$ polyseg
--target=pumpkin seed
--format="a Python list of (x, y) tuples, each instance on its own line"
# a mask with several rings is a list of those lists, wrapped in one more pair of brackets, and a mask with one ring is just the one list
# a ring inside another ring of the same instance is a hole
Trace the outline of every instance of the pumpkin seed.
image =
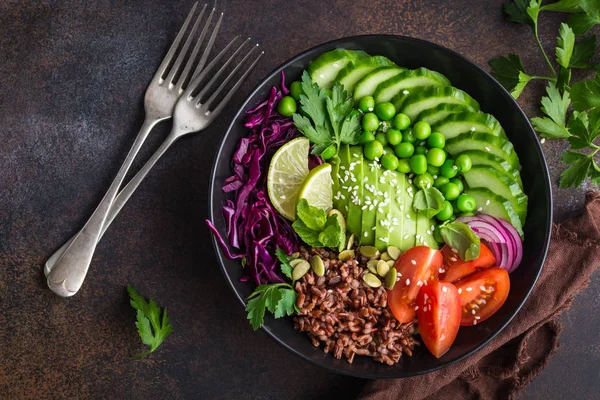
[(390, 268), (395, 266), (396, 261), (394, 260), (389, 260), (385, 262), (390, 266)]
[(291, 254), (291, 257), (294, 258), (294, 259), (299, 257), (300, 255), (300, 253), (299, 252), (295, 252)]
[(325, 269), (325, 267), (323, 261), (318, 255), (314, 255), (311, 259), (311, 265), (312, 269), (316, 275), (320, 277), (324, 275)]
[(302, 259), (300, 263), (299, 263), (293, 268), (292, 275), (293, 280), (298, 280), (302, 278), (309, 270), (311, 268), (310, 264), (306, 261)]
[(340, 252), (338, 256), (338, 259), (342, 261), (347, 261), (347, 260), (355, 255), (354, 250), (345, 250), (341, 252)]
[(391, 290), (392, 290), (397, 280), (397, 272), (396, 268), (392, 267), (388, 272), (385, 277), (385, 285), (386, 289)]
[(338, 220), (341, 226), (345, 231), (346, 229), (346, 221), (344, 216), (340, 211), (336, 209), (333, 209), (329, 211), (328, 216), (331, 216), (335, 214), (338, 216)]
[(290, 260), (289, 264), (292, 268), (294, 267), (303, 261), (306, 261), (303, 259), (295, 259), (291, 261)]
[(351, 234), (348, 240), (347, 244), (346, 249), (351, 250), (353, 248), (354, 244), (354, 238), (355, 238), (354, 234)]
[(370, 271), (375, 274), (377, 273), (377, 265), (380, 260), (369, 260), (367, 263), (367, 267), (369, 270)]
[(361, 246), (359, 249), (361, 254), (366, 257), (371, 259), (374, 258), (378, 257), (380, 253), (379, 252), (376, 247), (372, 246)]
[(381, 255), (381, 260), (388, 261), (392, 259), (388, 253), (387, 252), (383, 252)]
[(382, 260), (379, 260), (377, 266), (377, 272), (379, 276), (384, 277), (385, 277), (388, 272), (390, 268), (386, 261)]
[(381, 286), (382, 284), (379, 278), (373, 274), (369, 273), (368, 273), (363, 276), (363, 281), (369, 286), (373, 288), (377, 288)]
[(387, 252), (392, 259), (397, 261), (401, 254), (401, 250), (398, 248), (394, 246), (388, 246), (387, 251)]

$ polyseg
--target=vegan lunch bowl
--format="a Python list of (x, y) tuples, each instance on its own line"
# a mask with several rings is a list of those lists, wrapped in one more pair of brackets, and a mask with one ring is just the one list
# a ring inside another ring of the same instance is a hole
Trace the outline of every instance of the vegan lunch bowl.
[(405, 377), (430, 372), (460, 360), (482, 347), (508, 324), (526, 300), (542, 268), (550, 238), (552, 201), (547, 166), (533, 129), (513, 98), (482, 69), (458, 54), (426, 41), (397, 36), (371, 35), (336, 40), (310, 49), (280, 66), (261, 82), (241, 107), (222, 140), (211, 176), (209, 225), (221, 267), (234, 292), (246, 308), (249, 323), (255, 330), (262, 329), (293, 353), (335, 372), (367, 378)]

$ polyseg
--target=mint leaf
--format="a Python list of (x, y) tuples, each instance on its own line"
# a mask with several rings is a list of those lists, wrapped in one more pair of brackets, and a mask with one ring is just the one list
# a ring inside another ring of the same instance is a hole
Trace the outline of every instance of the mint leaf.
[(532, 78), (528, 75), (523, 72), (520, 71), (518, 77), (518, 82), (511, 94), (516, 100), (520, 95), (524, 89), (527, 84), (529, 83)]
[(571, 93), (573, 101), (573, 108), (577, 111), (583, 111), (600, 106), (600, 72), (597, 72), (594, 79), (578, 82), (572, 86)]
[(281, 318), (281, 317), (294, 315), (297, 310), (296, 303), (297, 296), (296, 292), (292, 289), (279, 289), (281, 296), (276, 306), (274, 314), (274, 318)]
[(541, 7), (541, 10), (546, 11), (560, 12), (573, 13), (577, 13), (582, 11), (579, 6), (580, 0), (561, 0), (554, 3), (545, 5)]
[(315, 207), (309, 205), (306, 199), (300, 199), (296, 206), (296, 210), (298, 218), (310, 229), (317, 231), (319, 231), (323, 229), (327, 221), (327, 215), (325, 211), (319, 208)]
[(299, 237), (303, 241), (308, 245), (312, 247), (323, 247), (319, 239), (319, 231), (314, 230), (309, 228), (302, 220), (298, 219), (292, 223), (292, 227)]
[(325, 227), (323, 231), (319, 234), (319, 240), (324, 247), (337, 248), (340, 252), (344, 249), (346, 242), (346, 238), (345, 229), (342, 227), (337, 214), (333, 214), (327, 218), (327, 222)]
[(171, 334), (173, 330), (166, 308), (161, 309), (152, 299), (147, 300), (142, 296), (132, 287), (128, 285), (127, 290), (130, 297), (130, 303), (133, 308), (137, 310), (136, 317), (137, 321), (136, 326), (143, 344), (150, 346), (149, 350), (136, 356), (142, 356), (147, 355), (153, 352), (157, 349), (167, 336)]
[(533, 27), (534, 23), (527, 11), (528, 7), (530, 3), (528, 0), (514, 0), (511, 2), (505, 3), (503, 7), (505, 13), (509, 16), (509, 20), (513, 22), (529, 25)]
[(519, 56), (515, 54), (509, 54), (508, 56), (495, 58), (489, 61), (489, 65), (492, 67), (491, 74), (504, 88), (510, 92), (512, 92), (519, 82), (519, 75), (521, 72), (525, 73), (525, 70)]
[(596, 35), (592, 35), (581, 40), (575, 43), (573, 53), (570, 61), (569, 68), (591, 68), (591, 64), (587, 64), (594, 55), (596, 50), (596, 42), (597, 38)]
[(574, 50), (575, 40), (575, 35), (570, 27), (566, 23), (561, 23), (559, 30), (559, 35), (557, 38), (556, 56), (556, 60), (558, 64), (565, 68), (569, 67), (571, 58)]
[(570, 187), (578, 187), (584, 181), (593, 162), (592, 156), (587, 156), (583, 154), (568, 151), (563, 154), (561, 161), (572, 164), (562, 173), (560, 178), (559, 187), (563, 188)]
[(469, 261), (477, 259), (480, 253), (480, 239), (469, 226), (464, 223), (455, 221), (441, 225), (440, 232), (445, 242), (451, 249), (456, 250), (460, 258), (465, 261)]
[(419, 213), (427, 218), (431, 218), (441, 211), (445, 205), (445, 200), (443, 195), (438, 189), (434, 187), (420, 189), (415, 195), (413, 203), (413, 208)]
[(277, 257), (281, 264), (280, 267), (283, 274), (290, 279), (292, 279), (292, 269), (293, 269), (289, 263), (289, 262), (293, 260), (293, 257), (287, 255), (282, 249), (278, 247), (275, 252)]

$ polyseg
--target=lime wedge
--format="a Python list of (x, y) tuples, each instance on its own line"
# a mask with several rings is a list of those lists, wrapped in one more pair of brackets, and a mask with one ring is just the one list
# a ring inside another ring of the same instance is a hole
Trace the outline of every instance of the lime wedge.
[(331, 175), (332, 167), (329, 163), (324, 163), (311, 170), (301, 186), (298, 197), (300, 199), (306, 199), (309, 205), (320, 208), (326, 211), (332, 210), (333, 190), (333, 181)]
[(308, 166), (309, 144), (309, 140), (303, 136), (292, 140), (285, 144), (276, 151), (270, 163), (267, 178), (267, 186), (269, 198), (272, 204), (278, 212), (291, 221), (295, 221), (296, 205), (299, 191), (305, 179), (309, 173)]

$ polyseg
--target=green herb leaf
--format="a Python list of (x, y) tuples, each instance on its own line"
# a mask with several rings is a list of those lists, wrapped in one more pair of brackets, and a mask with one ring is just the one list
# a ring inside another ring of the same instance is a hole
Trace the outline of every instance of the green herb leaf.
[(509, 20), (513, 22), (534, 26), (534, 22), (530, 16), (528, 12), (528, 7), (531, 3), (527, 0), (514, 0), (504, 4), (503, 8), (505, 13), (509, 16)]
[(588, 172), (590, 177), (593, 184), (600, 186), (600, 166), (595, 162), (592, 163), (592, 167)]
[(287, 255), (282, 249), (278, 247), (275, 252), (277, 257), (281, 264), (280, 267), (283, 274), (291, 280), (292, 280), (292, 269), (293, 269), (289, 263), (289, 262), (293, 260), (293, 257)]
[(567, 22), (573, 29), (574, 33), (577, 35), (584, 35), (594, 26), (600, 23), (600, 3), (596, 0), (579, 0), (579, 6), (584, 13), (570, 15)]
[(559, 35), (557, 38), (556, 56), (556, 60), (558, 64), (565, 68), (569, 67), (572, 55), (574, 50), (575, 40), (575, 35), (572, 30), (567, 24), (561, 23), (559, 30)]
[(573, 101), (573, 108), (577, 111), (583, 111), (600, 106), (600, 72), (597, 72), (594, 79), (579, 82), (573, 85), (571, 90), (571, 94)]
[(130, 297), (130, 303), (133, 308), (137, 310), (136, 317), (137, 321), (136, 326), (143, 344), (150, 346), (148, 351), (137, 356), (144, 356), (153, 352), (157, 349), (167, 336), (171, 334), (173, 329), (168, 316), (166, 308), (161, 309), (151, 298), (148, 301), (130, 286), (126, 286)]
[(558, 125), (554, 121), (547, 117), (539, 118), (541, 117), (530, 118), (535, 129), (542, 137), (551, 139), (568, 138), (570, 135), (569, 131), (564, 127)]
[(572, 136), (568, 138), (572, 149), (582, 149), (588, 147), (591, 143), (593, 139), (590, 134), (589, 125), (588, 114), (584, 112), (581, 113), (576, 111), (570, 117), (568, 126), (571, 133), (572, 131)]
[(519, 72), (518, 78), (518, 82), (511, 94), (516, 100), (520, 95), (526, 86), (530, 81), (532, 78), (528, 75), (523, 72)]
[(594, 56), (596, 49), (596, 42), (597, 38), (596, 35), (592, 35), (581, 40), (575, 43), (573, 53), (570, 61), (569, 68), (591, 68), (591, 64), (588, 64), (589, 60)]
[(461, 222), (455, 221), (441, 225), (440, 232), (446, 244), (452, 249), (456, 250), (460, 258), (466, 261), (470, 261), (478, 258), (480, 254), (480, 239), (469, 226)]
[(344, 120), (340, 129), (340, 141), (343, 143), (353, 145), (358, 144), (360, 139), (361, 131), (361, 116), (359, 110), (353, 110)]
[(553, 81), (549, 83), (546, 89), (548, 95), (543, 97), (541, 101), (542, 105), (542, 111), (551, 118), (532, 118), (531, 122), (542, 137), (553, 139), (560, 138), (568, 138), (570, 134), (565, 125), (566, 115), (570, 102), (569, 92), (565, 91), (562, 96)]
[(333, 142), (330, 131), (327, 119), (326, 102), (327, 97), (324, 89), (320, 89), (317, 84), (313, 84), (308, 74), (305, 70), (302, 77), (302, 84), (303, 94), (300, 95), (300, 108), (309, 118), (296, 112), (293, 116), (294, 123), (297, 129), (307, 137), (312, 142), (326, 147)]
[(519, 56), (515, 54), (509, 54), (508, 56), (495, 58), (489, 61), (489, 64), (492, 68), (491, 73), (494, 78), (498, 80), (503, 87), (510, 92), (519, 84), (519, 76), (521, 72), (525, 74), (525, 70)]
[(561, 66), (560, 65), (556, 83), (556, 87), (563, 92), (568, 91), (571, 89), (569, 87), (572, 73), (570, 68), (565, 68)]
[(427, 218), (431, 218), (441, 211), (445, 205), (445, 200), (443, 195), (438, 189), (434, 187), (420, 189), (415, 195), (413, 203), (413, 208), (419, 213)]
[(292, 223), (292, 227), (299, 237), (303, 241), (307, 244), (312, 247), (322, 247), (321, 243), (319, 239), (319, 233), (321, 232), (309, 228), (302, 220), (298, 219)]
[(279, 318), (285, 315), (293, 315), (295, 308), (295, 303), (296, 293), (290, 284), (284, 283), (278, 283), (274, 284), (267, 284), (258, 286), (252, 294), (248, 298), (249, 300), (246, 306), (247, 317), (255, 331), (264, 325), (264, 316), (267, 309), (276, 316), (274, 318)]
[(336, 248), (340, 251), (344, 249), (346, 242), (346, 233), (344, 228), (342, 227), (337, 214), (333, 214), (327, 218), (327, 222), (323, 231), (319, 235), (319, 240), (322, 244), (323, 247)]
[(578, 187), (585, 179), (588, 174), (588, 172), (593, 163), (593, 158), (584, 154), (568, 151), (563, 154), (561, 161), (572, 164), (561, 174), (561, 178), (558, 186), (562, 188), (571, 187)]
[(280, 289), (281, 297), (276, 307), (274, 314), (275, 318), (280, 318), (286, 316), (290, 316), (295, 314), (297, 310), (296, 304), (297, 294), (294, 289)]
[(541, 7), (541, 10), (546, 11), (560, 12), (573, 13), (577, 13), (582, 11), (579, 6), (580, 0), (561, 0), (554, 3), (545, 5)]
[(296, 206), (296, 210), (298, 218), (310, 229), (315, 230), (322, 230), (327, 222), (327, 215), (325, 211), (317, 207), (310, 206), (306, 199), (300, 199)]
[(537, 28), (538, 18), (540, 10), (541, 4), (541, 0), (531, 0), (526, 10), (528, 16), (530, 17), (531, 21), (530, 25), (532, 26), (535, 32), (537, 32)]

